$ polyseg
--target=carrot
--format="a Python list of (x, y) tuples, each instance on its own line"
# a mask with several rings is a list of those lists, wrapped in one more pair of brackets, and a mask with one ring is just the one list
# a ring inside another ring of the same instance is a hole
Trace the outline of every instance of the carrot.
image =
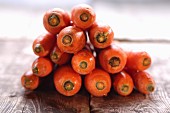
[(90, 42), (95, 46), (93, 47), (100, 48), (105, 48), (109, 46), (110, 46), (113, 41), (114, 35), (114, 33), (109, 25), (103, 23), (97, 22), (89, 29), (88, 34), (89, 32), (89, 36)]
[(144, 94), (148, 94), (154, 91), (155, 89), (155, 82), (152, 76), (148, 73), (144, 71), (139, 71), (131, 70), (126, 71), (131, 75), (132, 78), (136, 89), (140, 92)]
[(45, 33), (47, 34), (43, 34), (37, 37), (34, 41), (32, 47), (34, 53), (38, 56), (47, 56), (48, 55), (50, 51), (53, 47), (55, 43), (56, 39), (55, 35), (49, 34), (51, 33)]
[(40, 82), (39, 77), (34, 74), (33, 74), (32, 70), (28, 70), (30, 71), (26, 71), (22, 76), (21, 79), (21, 83), (24, 88), (30, 90), (34, 90), (39, 86)]
[(126, 96), (130, 94), (131, 94), (132, 90), (133, 92), (134, 85), (133, 81), (131, 77), (127, 72), (123, 71), (122, 71), (118, 73), (117, 74), (112, 76), (113, 82), (113, 84), (112, 84), (114, 88), (114, 89), (119, 95)]
[(52, 72), (53, 68), (53, 64), (50, 60), (50, 59), (42, 57), (40, 57), (36, 59), (35, 60), (32, 65), (32, 70), (34, 74), (40, 77), (44, 77), (48, 75)]
[(69, 63), (69, 61), (71, 58), (71, 54), (66, 53), (61, 51), (60, 50), (56, 44), (55, 46), (52, 50), (50, 56), (51, 60), (56, 64), (61, 65), (66, 64), (68, 61)]
[(86, 36), (84, 32), (79, 28), (74, 26), (68, 26), (61, 30), (62, 31), (58, 34), (57, 43), (58, 46), (61, 51), (69, 53), (76, 53), (82, 49), (85, 45), (86, 41)]
[(151, 58), (149, 54), (147, 52), (143, 51), (128, 51), (126, 52), (127, 56), (127, 62), (126, 67), (130, 69), (142, 71), (143, 70), (145, 70), (149, 68), (151, 64)]
[(114, 44), (111, 44), (113, 45), (109, 47), (104, 49), (99, 52), (99, 61), (102, 68), (108, 72), (113, 74), (122, 71), (125, 66), (127, 58), (126, 53), (118, 46)]
[(81, 4), (74, 6), (71, 11), (71, 19), (73, 22), (73, 24), (80, 28), (84, 30), (88, 28), (94, 23), (96, 19), (96, 15), (92, 7), (86, 4)]
[(82, 50), (75, 54), (74, 55), (72, 58), (71, 63), (73, 68), (77, 73), (85, 75), (90, 73), (95, 67), (95, 59), (93, 55), (90, 51), (86, 49), (82, 49)]
[(60, 30), (69, 25), (70, 25), (70, 17), (69, 13), (63, 10), (64, 9), (57, 8), (53, 8), (55, 9), (51, 9), (45, 12), (43, 19), (43, 24), (46, 30), (51, 33), (53, 34), (57, 34), (61, 31)]
[(76, 94), (80, 90), (82, 83), (81, 76), (72, 69), (71, 66), (65, 65), (62, 66), (58, 68), (57, 69), (54, 74), (54, 82), (56, 90), (60, 93), (66, 96), (72, 96)]
[(110, 92), (111, 86), (111, 79), (109, 74), (103, 70), (98, 68), (95, 69), (89, 74), (85, 76), (84, 84), (86, 89), (87, 89), (88, 92), (94, 96), (100, 97), (103, 96), (108, 96), (106, 95)]

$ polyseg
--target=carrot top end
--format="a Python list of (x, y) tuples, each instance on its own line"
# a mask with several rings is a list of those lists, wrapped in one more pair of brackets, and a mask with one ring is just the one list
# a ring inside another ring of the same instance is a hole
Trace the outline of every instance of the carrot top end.
[(71, 36), (67, 35), (65, 35), (62, 39), (62, 43), (66, 46), (68, 46), (72, 44), (73, 40)]
[(64, 84), (64, 88), (66, 91), (70, 91), (74, 89), (74, 84), (70, 81), (66, 81)]
[(82, 13), (80, 16), (80, 20), (84, 22), (88, 21), (89, 19), (89, 15), (86, 13)]
[(102, 82), (97, 82), (96, 84), (96, 88), (99, 90), (103, 90), (105, 87), (104, 83)]
[(49, 25), (55, 27), (53, 26), (58, 26), (59, 22), (60, 24), (60, 20), (59, 17), (55, 14), (53, 14), (49, 16), (48, 21)]
[(112, 57), (109, 61), (109, 65), (112, 67), (116, 67), (120, 65), (120, 59), (117, 57)]

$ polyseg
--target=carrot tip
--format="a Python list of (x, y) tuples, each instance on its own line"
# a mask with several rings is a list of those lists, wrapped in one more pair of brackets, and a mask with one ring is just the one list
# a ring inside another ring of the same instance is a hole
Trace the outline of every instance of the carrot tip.
[(39, 70), (37, 67), (33, 67), (33, 69), (32, 70), (34, 74), (38, 74)]
[(151, 61), (151, 59), (149, 58), (144, 58), (143, 63), (144, 66), (146, 66), (150, 65)]
[(50, 17), (49, 15), (48, 21), (49, 25), (53, 26), (57, 26), (60, 22), (60, 20), (58, 16), (54, 14), (53, 13)]
[(84, 13), (83, 12), (80, 16), (80, 20), (82, 20), (84, 22), (88, 21), (89, 17), (88, 14)]
[(88, 64), (86, 63), (88, 62), (83, 61), (81, 63), (80, 61), (79, 67), (83, 69), (86, 69)]
[(149, 92), (153, 92), (155, 88), (151, 83), (150, 85), (148, 85), (147, 89)]
[(109, 33), (99, 33), (96, 37), (97, 42), (102, 43), (106, 42), (107, 38), (107, 34)]
[(129, 86), (128, 85), (124, 85), (121, 87), (121, 91), (124, 93), (127, 93), (129, 90)]
[(62, 39), (62, 43), (66, 46), (68, 46), (72, 44), (72, 40), (73, 41), (71, 36), (67, 35), (65, 35)]
[(74, 89), (74, 84), (70, 81), (66, 81), (64, 84), (64, 88), (66, 91), (70, 91)]
[(43, 49), (41, 45), (40, 44), (36, 44), (34, 48), (34, 51), (37, 53), (39, 53), (43, 51)]
[(112, 57), (109, 61), (110, 66), (112, 67), (116, 67), (120, 65), (120, 59), (117, 57)]
[(102, 82), (97, 82), (96, 84), (96, 88), (99, 90), (103, 90), (105, 87), (104, 83)]

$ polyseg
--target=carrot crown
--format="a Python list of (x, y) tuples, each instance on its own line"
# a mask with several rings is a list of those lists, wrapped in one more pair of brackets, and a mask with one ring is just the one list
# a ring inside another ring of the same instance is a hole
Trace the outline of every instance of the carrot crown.
[(74, 84), (70, 81), (66, 81), (64, 84), (64, 88), (66, 91), (70, 91), (74, 89)]
[(50, 26), (57, 26), (60, 22), (60, 21), (59, 17), (55, 14), (51, 14), (48, 19), (48, 22)]
[(80, 16), (80, 20), (84, 22), (88, 21), (89, 17), (90, 16), (86, 13), (82, 13)]
[(37, 53), (39, 53), (43, 51), (44, 50), (41, 44), (36, 44), (34, 48), (34, 51)]
[(71, 36), (69, 35), (65, 35), (62, 39), (62, 43), (66, 46), (68, 46), (72, 44), (73, 40)]
[(109, 61), (109, 65), (112, 67), (116, 67), (120, 65), (120, 59), (117, 57), (112, 57)]
[(103, 43), (107, 41), (107, 37), (108, 33), (106, 32), (107, 33), (101, 32), (103, 33), (98, 33), (96, 37), (97, 42), (99, 43)]
[(149, 84), (148, 86), (147, 84), (147, 91), (152, 92), (153, 92), (155, 88), (153, 84)]
[(58, 60), (59, 58), (58, 54), (55, 52), (54, 51), (51, 55), (51, 59), (54, 60)]
[(32, 70), (34, 74), (38, 74), (39, 70), (38, 67), (34, 66), (32, 69)]
[(81, 61), (79, 65), (80, 68), (85, 69), (86, 69), (88, 65), (86, 61)]
[(31, 82), (33, 81), (26, 77), (24, 79), (24, 85), (25, 87), (29, 87)]
[(123, 86), (122, 84), (121, 91), (121, 92), (126, 93), (129, 91), (129, 86), (125, 84)]
[(144, 66), (146, 66), (150, 65), (151, 61), (151, 59), (149, 58), (144, 58), (143, 63)]
[(103, 90), (105, 87), (104, 83), (102, 82), (96, 82), (96, 88), (99, 90)]

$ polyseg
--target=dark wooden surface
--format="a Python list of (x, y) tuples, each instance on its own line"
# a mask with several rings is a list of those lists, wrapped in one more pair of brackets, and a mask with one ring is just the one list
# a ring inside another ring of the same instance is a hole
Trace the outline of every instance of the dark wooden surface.
[(89, 94), (82, 88), (79, 93), (72, 97), (66, 97), (58, 93), (54, 88), (52, 83), (48, 84), (45, 86), (41, 86), (35, 91), (27, 91), (21, 86), (20, 81), (20, 77), (26, 70), (30, 68), (31, 64), (36, 57), (32, 52), (31, 47), (32, 41), (26, 41), (22, 40), (14, 41), (10, 40), (6, 41), (4, 40), (0, 40), (0, 113), (61, 113), (90, 113), (88, 112), (97, 113), (170, 113), (170, 74), (169, 76), (170, 70), (170, 51), (169, 53), (170, 43), (140, 43), (134, 42), (136, 43), (121, 42), (121, 46), (125, 48), (134, 49), (140, 49), (148, 51), (152, 55), (153, 61), (151, 68), (147, 71), (152, 74), (156, 82), (156, 88), (155, 92), (149, 95), (144, 95), (134, 90), (130, 96), (124, 97), (118, 95), (112, 90), (107, 97), (98, 98), (89, 96)]

